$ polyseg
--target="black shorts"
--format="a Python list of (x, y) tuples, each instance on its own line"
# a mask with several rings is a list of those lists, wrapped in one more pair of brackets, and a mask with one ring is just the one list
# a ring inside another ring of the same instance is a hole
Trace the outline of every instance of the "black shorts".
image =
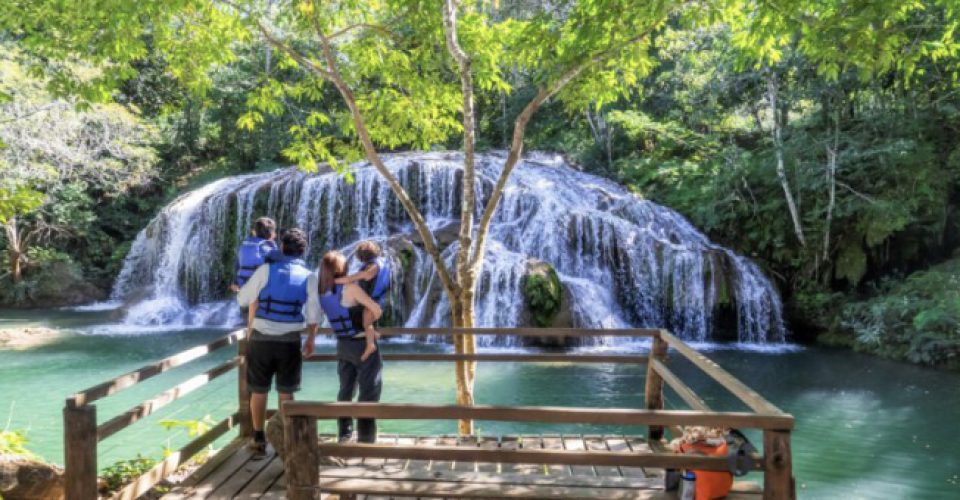
[(247, 383), (249, 391), (255, 393), (267, 393), (273, 384), (273, 380), (275, 375), (277, 391), (283, 393), (293, 393), (300, 389), (302, 370), (302, 355), (300, 343), (295, 342), (264, 340), (252, 340), (248, 345), (246, 357), (247, 365)]

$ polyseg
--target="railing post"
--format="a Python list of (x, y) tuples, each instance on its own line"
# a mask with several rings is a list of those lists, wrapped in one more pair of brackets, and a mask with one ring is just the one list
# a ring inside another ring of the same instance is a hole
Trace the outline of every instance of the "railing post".
[(76, 401), (69, 397), (63, 410), (64, 428), (64, 434), (65, 496), (66, 500), (92, 500), (98, 498), (97, 436), (96, 407), (92, 405), (77, 406)]
[(238, 343), (238, 355), (240, 358), (237, 368), (238, 374), (238, 420), (239, 436), (243, 439), (250, 438), (253, 434), (251, 410), (250, 409), (250, 395), (247, 384), (247, 367), (246, 356), (248, 345), (248, 339), (240, 339)]
[(792, 457), (790, 435), (790, 430), (764, 430), (763, 435), (764, 478), (763, 495), (763, 500), (796, 500), (795, 484), (792, 472)]
[[(664, 408), (663, 399), (663, 391), (664, 381), (657, 371), (655, 370), (653, 360), (665, 361), (668, 349), (668, 345), (659, 334), (652, 336), (653, 341), (647, 369), (645, 387), (645, 405), (647, 410), (661, 410)], [(648, 440), (658, 440), (662, 439), (664, 431), (663, 426), (648, 426)]]
[(319, 454), (317, 430), (317, 421), (316, 417), (298, 416), (285, 416), (284, 434), (286, 454), (284, 463), (287, 488), (286, 495), (289, 500), (302, 500), (319, 498)]

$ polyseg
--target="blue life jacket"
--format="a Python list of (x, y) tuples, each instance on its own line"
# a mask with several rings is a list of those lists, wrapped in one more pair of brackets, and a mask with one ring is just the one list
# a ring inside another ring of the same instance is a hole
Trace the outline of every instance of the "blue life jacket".
[(378, 267), (378, 273), (372, 281), (372, 285), (367, 290), (372, 299), (377, 302), (382, 306), (390, 285), (390, 271), (387, 259), (380, 257), (373, 261), (364, 263), (361, 267), (361, 271), (366, 269), (375, 263)]
[(269, 265), (269, 275), (268, 280), (258, 296), (258, 306), (255, 317), (272, 321), (287, 323), (302, 323), (306, 320), (303, 315), (303, 307), (307, 300), (308, 295), (307, 286), (309, 277), (311, 273), (302, 260), (298, 258), (284, 256)]
[(260, 266), (276, 257), (277, 249), (276, 243), (270, 240), (252, 236), (249, 236), (243, 240), (239, 248), (236, 273), (236, 281), (237, 285), (242, 287), (250, 278), (256, 270)]
[(322, 294), (319, 299), (320, 305), (326, 316), (334, 333), (337, 338), (349, 338), (355, 336), (362, 331), (357, 329), (350, 317), (350, 310), (342, 305), (343, 285), (335, 285), (334, 291)]

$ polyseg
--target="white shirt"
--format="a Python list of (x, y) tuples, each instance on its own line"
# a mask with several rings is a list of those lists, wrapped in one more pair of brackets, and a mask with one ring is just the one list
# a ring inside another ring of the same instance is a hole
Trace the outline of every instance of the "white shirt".
[[(294, 331), (304, 330), (308, 325), (318, 325), (320, 317), (320, 308), (318, 294), (318, 276), (317, 272), (311, 272), (307, 282), (307, 299), (303, 308), (304, 322), (299, 324), (273, 321), (256, 317), (253, 322), (252, 327), (256, 330), (266, 335), (282, 335)], [(269, 276), (269, 264), (264, 264), (259, 267), (239, 291), (237, 299), (240, 306), (247, 307), (257, 300), (262, 289), (266, 286)]]

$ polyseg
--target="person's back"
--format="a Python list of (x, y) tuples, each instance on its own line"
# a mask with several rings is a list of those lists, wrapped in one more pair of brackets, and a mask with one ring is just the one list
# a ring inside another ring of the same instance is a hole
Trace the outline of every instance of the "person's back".
[(316, 293), (316, 275), (308, 269), (301, 258), (306, 248), (306, 238), (302, 231), (293, 228), (282, 237), (282, 255), (274, 256), (274, 261), (259, 267), (239, 291), (237, 299), (240, 306), (248, 306), (253, 313), (246, 355), (247, 370), (247, 386), (251, 393), (251, 411), (254, 433), (250, 446), (256, 456), (262, 456), (266, 448), (263, 430), (267, 395), (275, 378), (281, 406), (283, 401), (291, 399), (300, 386), (302, 370), (301, 335), (305, 329), (308, 337), (303, 349), (310, 355), (320, 313)]
[(237, 252), (235, 287), (238, 289), (244, 285), (258, 268), (279, 255), (279, 250), (274, 239), (276, 235), (274, 220), (262, 216), (255, 221), (250, 235), (246, 237), (240, 245)]
[(304, 319), (302, 309), (306, 302), (308, 293), (307, 282), (311, 274), (304, 261), (297, 257), (281, 256), (275, 258), (274, 262), (267, 264), (269, 267), (267, 283), (260, 292), (257, 299), (258, 304), (254, 317), (262, 319), (282, 323), (302, 323)]

